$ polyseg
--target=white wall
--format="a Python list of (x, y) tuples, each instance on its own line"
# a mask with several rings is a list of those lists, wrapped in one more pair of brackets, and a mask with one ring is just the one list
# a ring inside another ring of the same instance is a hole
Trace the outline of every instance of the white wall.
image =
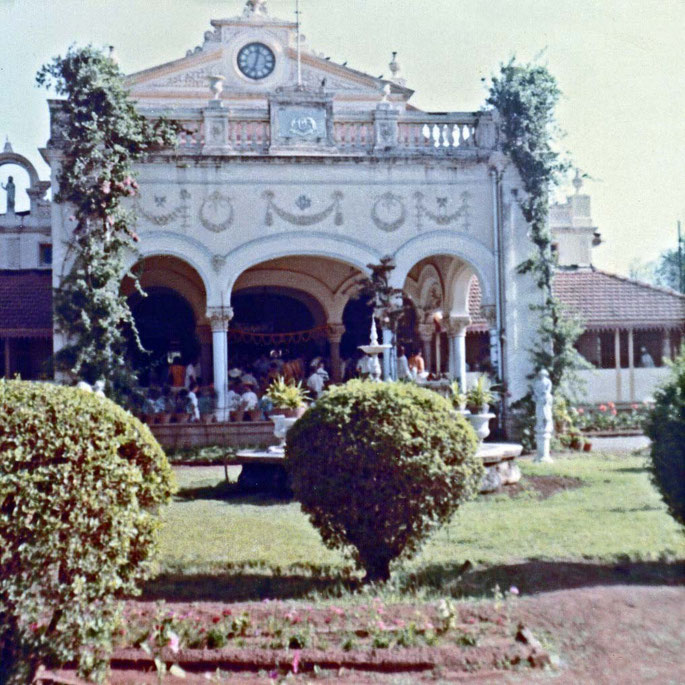
[(667, 378), (669, 370), (666, 366), (652, 368), (636, 368), (632, 369), (622, 368), (618, 374), (616, 369), (597, 369), (580, 371), (579, 375), (586, 384), (585, 401), (590, 404), (612, 402), (641, 402), (651, 397), (657, 386)]

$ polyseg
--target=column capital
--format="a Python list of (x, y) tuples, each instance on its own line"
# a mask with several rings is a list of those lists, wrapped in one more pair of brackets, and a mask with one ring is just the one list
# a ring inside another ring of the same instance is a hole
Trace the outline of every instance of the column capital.
[(435, 325), (432, 323), (421, 323), (417, 325), (417, 331), (420, 339), (424, 342), (431, 342), (432, 338), (435, 331)]
[(470, 316), (451, 316), (443, 320), (443, 325), (449, 338), (458, 337), (463, 337), (466, 333), (466, 329), (471, 322)]
[(343, 335), (346, 331), (344, 324), (340, 323), (328, 323), (328, 341), (331, 343), (340, 343)]
[(492, 304), (493, 305), (481, 305), (481, 312), (483, 316), (486, 320), (489, 328), (495, 328), (496, 324), (496, 305)]
[(230, 307), (207, 307), (206, 316), (209, 322), (212, 332), (228, 331), (228, 329), (230, 322), (233, 317), (233, 309)]

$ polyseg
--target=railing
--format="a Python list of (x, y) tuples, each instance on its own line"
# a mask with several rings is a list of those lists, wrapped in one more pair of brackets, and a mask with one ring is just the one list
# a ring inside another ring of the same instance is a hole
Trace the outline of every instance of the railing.
[[(412, 111), (390, 120), (376, 121), (370, 115), (337, 114), (333, 124), (333, 142), (336, 151), (330, 154), (366, 154), (447, 156), (473, 153), (479, 150), (491, 150), (495, 145), (496, 136), (492, 117), (470, 113), (432, 114)], [(179, 134), (178, 150), (182, 152), (232, 154), (269, 154), (271, 142), (271, 123), (263, 113), (228, 113), (220, 120), (205, 120), (199, 112), (179, 119), (184, 131)], [(384, 134), (383, 143), (376, 139)]]

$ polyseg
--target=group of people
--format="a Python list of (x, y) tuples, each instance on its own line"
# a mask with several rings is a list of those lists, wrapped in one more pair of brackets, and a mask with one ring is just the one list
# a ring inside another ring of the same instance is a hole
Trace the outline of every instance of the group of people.
[[(325, 360), (319, 356), (308, 361), (301, 357), (287, 358), (279, 351), (273, 351), (269, 356), (263, 355), (252, 361), (238, 358), (235, 365), (228, 372), (226, 402), (227, 418), (233, 421), (266, 419), (273, 407), (266, 390), (275, 379), (282, 378), (287, 382), (302, 383), (315, 401), (331, 383)], [(215, 415), (217, 406), (217, 394), (213, 384), (203, 384), (198, 361), (183, 364), (180, 356), (175, 356), (168, 369), (167, 383), (162, 387), (153, 385), (147, 390), (143, 405), (143, 413), (149, 423), (182, 422), (195, 422), (209, 419)], [(397, 374), (399, 380), (420, 380), (426, 377), (425, 363), (419, 350), (408, 358), (404, 346), (399, 346), (397, 357)], [(368, 376), (368, 356), (342, 360), (340, 374), (343, 380)]]

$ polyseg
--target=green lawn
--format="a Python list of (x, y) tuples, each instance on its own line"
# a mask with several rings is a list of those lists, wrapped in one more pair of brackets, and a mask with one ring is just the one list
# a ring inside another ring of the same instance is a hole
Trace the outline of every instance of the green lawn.
[[(685, 537), (667, 513), (644, 468), (644, 456), (585, 455), (558, 456), (554, 464), (538, 466), (524, 460), (521, 464), (524, 477), (537, 474), (580, 478), (583, 486), (540, 499), (528, 489), (513, 497), (505, 494), (479, 498), (462, 507), (448, 526), (439, 531), (415, 559), (401, 565), (404, 576), (438, 576), (432, 583), (441, 585), (444, 573), (453, 573), (467, 558), (479, 568), (521, 567), (523, 573), (532, 560), (563, 563), (566, 571), (587, 559), (598, 565), (643, 562), (664, 562), (685, 559)], [(340, 576), (350, 565), (341, 554), (326, 549), (296, 503), (231, 496), (221, 498), (222, 467), (197, 467), (176, 470), (183, 498), (179, 497), (164, 511), (161, 538), (161, 571), (179, 576), (229, 579), (239, 571), (269, 575), (300, 574)]]

